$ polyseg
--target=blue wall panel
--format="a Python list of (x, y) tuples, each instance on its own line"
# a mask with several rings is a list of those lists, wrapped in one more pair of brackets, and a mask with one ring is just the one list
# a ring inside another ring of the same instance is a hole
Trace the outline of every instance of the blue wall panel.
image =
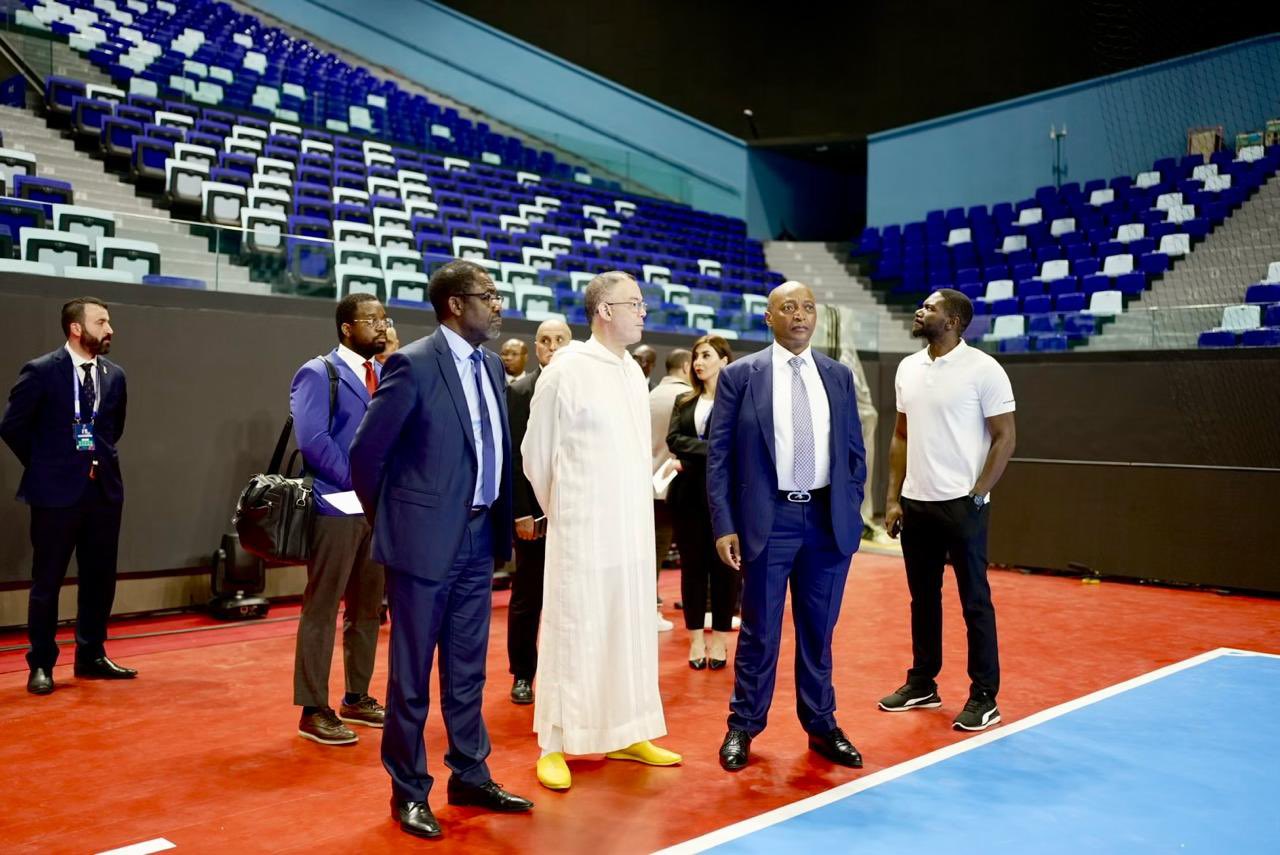
[(1054, 145), (1049, 137), (1050, 124), (1066, 125), (1069, 132), (1064, 144), (1069, 182), (1142, 172), (1157, 158), (1184, 153), (1188, 127), (1225, 124), (1229, 144), (1236, 132), (1261, 129), (1265, 119), (1280, 116), (1280, 35), (1270, 35), (1150, 66), (869, 136), (867, 222), (872, 226), (921, 220), (929, 209), (1013, 201), (1029, 197), (1038, 186), (1053, 184)]

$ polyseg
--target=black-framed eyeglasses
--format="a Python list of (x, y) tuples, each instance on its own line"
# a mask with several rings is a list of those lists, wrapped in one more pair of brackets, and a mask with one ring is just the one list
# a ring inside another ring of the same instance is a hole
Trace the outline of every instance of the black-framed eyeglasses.
[(476, 297), (491, 303), (495, 302), (500, 303), (502, 300), (502, 294), (496, 290), (489, 290), (480, 292), (461, 292), (455, 296), (466, 297)]
[(356, 318), (353, 322), (359, 324), (369, 324), (373, 330), (386, 330), (394, 327), (394, 322), (392, 318), (377, 319), (363, 318)]
[(634, 300), (611, 302), (607, 302), (604, 304), (610, 307), (624, 305), (629, 307), (638, 315), (646, 315), (648, 311), (648, 306), (643, 300)]

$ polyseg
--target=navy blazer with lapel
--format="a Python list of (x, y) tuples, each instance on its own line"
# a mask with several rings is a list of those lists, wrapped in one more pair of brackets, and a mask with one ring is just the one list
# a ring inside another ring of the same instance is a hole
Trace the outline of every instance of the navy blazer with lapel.
[[(478, 469), (471, 420), (452, 353), (441, 329), (407, 345), (387, 359), (379, 386), (350, 448), (351, 481), (373, 527), (373, 558), (395, 571), (434, 580), (445, 579), (452, 565), (468, 523)], [(483, 348), (484, 362), (497, 403), (504, 461), (497, 497), (490, 510), (495, 560), (504, 561), (510, 557), (513, 522), (511, 507), (511, 447), (506, 405), (504, 372), (499, 356)]]
[[(307, 360), (296, 374), (291, 384), (290, 405), (297, 445), (309, 470), (313, 473), (317, 512), (326, 515), (339, 515), (323, 498), (327, 494), (352, 490), (349, 461), (349, 450), (357, 429), (369, 406), (370, 396), (363, 378), (357, 376), (334, 348), (328, 355)], [(331, 427), (329, 421), (330, 412), (329, 376), (323, 360), (334, 366), (339, 379)]]
[[(778, 489), (774, 447), (772, 346), (728, 364), (720, 373), (708, 433), (707, 489), (715, 538), (738, 533), (743, 559), (752, 560), (762, 552), (771, 532)], [(839, 549), (850, 556), (856, 551), (863, 531), (860, 510), (866, 479), (866, 466), (852, 373), (847, 367), (815, 350), (811, 351), (829, 403), (831, 420), (830, 440), (832, 529)]]
[(99, 410), (94, 426), (95, 452), (76, 451), (74, 437), (73, 360), (64, 346), (27, 363), (21, 370), (0, 423), (0, 435), (25, 467), (16, 498), (36, 507), (70, 507), (80, 500), (87, 485), (93, 460), (98, 460), (97, 478), (108, 501), (122, 503), (125, 496), (116, 446), (124, 431), (127, 397), (125, 373), (119, 366), (98, 355)]

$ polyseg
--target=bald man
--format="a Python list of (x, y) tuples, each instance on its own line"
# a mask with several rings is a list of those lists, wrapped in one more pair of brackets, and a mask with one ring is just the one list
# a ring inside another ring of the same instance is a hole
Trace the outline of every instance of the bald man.
[(523, 468), (523, 460), (520, 447), (528, 427), (530, 404), (542, 369), (547, 366), (555, 352), (572, 341), (572, 332), (564, 321), (550, 319), (541, 323), (535, 334), (535, 351), (538, 367), (507, 387), (508, 416), (513, 445), (513, 505), (516, 565), (508, 614), (508, 633), (507, 646), (510, 672), (514, 678), (509, 698), (517, 705), (528, 705), (534, 702), (533, 682), (537, 667), (537, 638), (542, 606), (546, 542), (545, 517)]
[(720, 751), (720, 764), (730, 772), (748, 765), (750, 744), (765, 728), (775, 682), (785, 600), (790, 586), (796, 641), (797, 714), (808, 737), (809, 748), (837, 764), (859, 768), (863, 758), (835, 721), (831, 643), (852, 555), (858, 547), (863, 528), (859, 513), (867, 470), (851, 369), (809, 347), (818, 315), (813, 291), (800, 282), (785, 282), (770, 293), (765, 319), (775, 339), (771, 346), (728, 365), (720, 373), (708, 434), (707, 487), (716, 547), (722, 562), (743, 572), (742, 621), (735, 659), (735, 678), (727, 732)]
[(510, 338), (502, 345), (499, 355), (504, 367), (508, 386), (526, 376), (525, 372), (528, 356), (528, 348), (525, 342), (516, 338)]

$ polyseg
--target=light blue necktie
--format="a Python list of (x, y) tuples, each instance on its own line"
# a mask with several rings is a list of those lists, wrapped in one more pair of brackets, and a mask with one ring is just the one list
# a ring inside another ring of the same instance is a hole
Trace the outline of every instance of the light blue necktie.
[(470, 357), (473, 364), (481, 428), (482, 448), (482, 471), (481, 501), (484, 506), (489, 506), (494, 502), (497, 493), (496, 482), (496, 455), (493, 431), (488, 408), (485, 398), (483, 380), (483, 354), (477, 348)]
[(791, 407), (793, 449), (793, 476), (797, 490), (808, 491), (815, 482), (816, 459), (812, 419), (806, 387), (801, 371), (804, 361), (801, 357), (795, 356), (787, 361), (792, 370)]

